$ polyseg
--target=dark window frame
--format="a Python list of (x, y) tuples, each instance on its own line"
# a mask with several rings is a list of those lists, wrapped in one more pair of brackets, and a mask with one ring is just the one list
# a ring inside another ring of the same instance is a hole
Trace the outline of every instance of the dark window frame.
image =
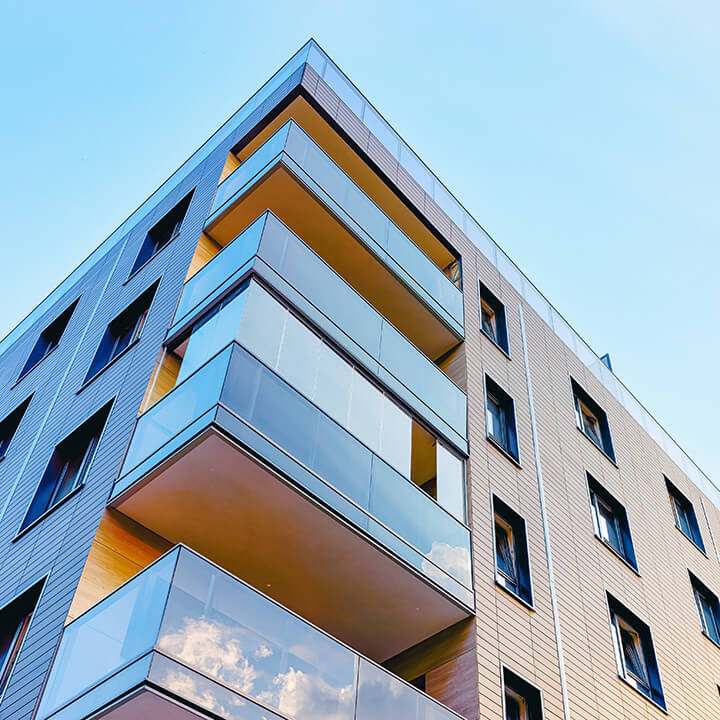
[[(153, 303), (160, 282), (159, 278), (141, 293), (123, 310), (114, 318), (107, 325), (83, 381), (83, 387), (98, 374), (139, 341)], [(125, 344), (120, 347), (121, 339)]]
[[(595, 537), (616, 555), (638, 573), (638, 567), (629, 520), (626, 508), (586, 470), (586, 480), (591, 513)], [(604, 537), (603, 532), (600, 504), (610, 511), (616, 531), (619, 547), (613, 543), (611, 539)]]
[(16, 537), (17, 538), (62, 504), (84, 486), (106, 426), (114, 402), (112, 398), (87, 418), (55, 445), (41, 478), (37, 485)]
[(503, 665), (501, 669), (503, 712), (503, 718), (514, 720), (509, 713), (508, 704), (508, 696), (516, 698), (522, 712), (519, 716), (521, 720), (543, 720), (544, 714), (544, 704), (542, 690), (529, 682), (517, 673)]
[[(584, 389), (575, 379), (570, 377), (576, 424), (577, 429), (614, 464), (617, 464), (607, 413)], [(591, 424), (588, 420), (588, 414), (594, 419), (597, 425), (597, 430), (594, 434), (589, 428)]]
[[(485, 373), (484, 391), (485, 395), (485, 407), (486, 437), (490, 443), (499, 449), (516, 464), (520, 465), (519, 445), (518, 441), (516, 412), (514, 399), (497, 383)], [(491, 405), (499, 409), (503, 415), (499, 423), (504, 436), (497, 437), (491, 430), (495, 423), (491, 416)]]
[[(676, 529), (704, 554), (707, 554), (704, 542), (693, 503), (668, 477), (663, 475)], [(687, 526), (687, 531), (683, 526), (683, 517)]]
[(56, 316), (54, 320), (45, 327), (39, 334), (18, 377), (17, 383), (21, 380), (32, 370), (36, 367), (57, 348), (68, 326), (81, 297), (77, 297), (74, 301), (69, 304), (63, 311)]
[(146, 233), (130, 272), (129, 277), (134, 275), (151, 260), (165, 247), (171, 243), (181, 233), (194, 193), (194, 187), (157, 221), (152, 225)]
[[(493, 549), (496, 584), (529, 608), (534, 610), (533, 597), (532, 578), (527, 528), (525, 519), (494, 493), (491, 498), (492, 506), (493, 530)], [(503, 562), (501, 549), (499, 541), (499, 530), (504, 533), (511, 546), (508, 553), (512, 567), (508, 570), (500, 566), (508, 562)]]
[(34, 394), (31, 394), (3, 418), (0, 422), (0, 460), (4, 459), (15, 436)]
[(720, 601), (715, 593), (693, 573), (688, 570), (689, 577), (702, 632), (709, 640), (720, 647)]
[[(509, 340), (509, 336), (507, 324), (507, 317), (505, 306), (489, 288), (479, 279), (478, 292), (480, 331), (486, 337), (506, 355), (510, 358)], [(491, 312), (494, 319), (494, 327), (486, 328), (486, 323), (484, 319), (485, 314), (490, 315)], [(483, 307), (485, 305), (488, 311)]]
[(632, 688), (666, 712), (667, 712), (661, 678), (650, 627), (616, 598), (606, 591), (606, 596), (612, 641), (618, 672), (618, 677)]
[[(26, 638), (41, 596), (46, 577), (32, 584), (25, 590), (17, 595), (0, 609), (0, 632), (4, 629), (7, 623), (12, 622), (14, 628), (11, 639), (6, 643), (7, 637), (0, 636), (0, 703), (9, 685), (9, 681)], [(4, 617), (10, 615), (10, 620)]]

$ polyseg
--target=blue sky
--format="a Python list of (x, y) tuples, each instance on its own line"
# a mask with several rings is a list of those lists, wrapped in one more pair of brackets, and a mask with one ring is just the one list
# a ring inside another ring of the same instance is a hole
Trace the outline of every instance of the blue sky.
[(3, 0), (0, 15), (5, 32), (0, 54), (3, 111), (0, 115), (0, 218), (6, 257), (0, 293), (0, 335), (4, 335), (132, 211), (310, 36), (314, 36), (393, 125), (594, 348), (610, 352), (618, 375), (710, 476), (720, 483), (720, 459), (716, 415), (720, 400), (715, 367), (719, 348), (717, 311), (720, 304), (718, 230), (720, 94), (720, 46), (716, 40), (720, 5), (700, 0), (679, 3), (666, 0), (587, 0), (536, 2), (306, 2), (146, 1), (33, 3)]

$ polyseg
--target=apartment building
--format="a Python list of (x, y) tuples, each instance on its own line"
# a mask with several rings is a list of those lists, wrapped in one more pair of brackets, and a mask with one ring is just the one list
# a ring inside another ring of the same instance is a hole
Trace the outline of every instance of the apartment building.
[(0, 719), (310, 720), (586, 720), (708, 719), (720, 716), (720, 555), (720, 492), (439, 181), (315, 42), (308, 42), (0, 344)]

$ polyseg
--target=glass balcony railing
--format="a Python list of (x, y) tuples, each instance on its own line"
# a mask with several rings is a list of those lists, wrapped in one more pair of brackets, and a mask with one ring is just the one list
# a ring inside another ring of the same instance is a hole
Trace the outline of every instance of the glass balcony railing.
[[(468, 608), (472, 607), (469, 529), (412, 482), (234, 341), (139, 417), (113, 495), (114, 500), (213, 423), (238, 438), (254, 452), (379, 543)], [(229, 411), (239, 431), (217, 418), (217, 407)], [(274, 449), (269, 455), (268, 439)]]
[[(320, 312), (315, 322), (369, 371), (381, 377), (419, 416), (424, 418), (464, 452), (467, 444), (467, 399), (462, 390), (347, 283), (308, 246), (271, 213), (266, 213), (245, 230), (187, 282), (180, 297), (170, 335), (175, 333), (247, 273), (251, 266), (282, 294), (286, 294), (286, 282), (306, 301), (308, 312)], [(264, 262), (255, 264), (255, 258), (259, 258)], [(274, 272), (264, 272), (265, 265)]]
[[(147, 683), (180, 701), (230, 720), (309, 720), (456, 720), (460, 716), (184, 546), (178, 545), (65, 628), (38, 711), (39, 720), (76, 720), (87, 717)], [(184, 707), (168, 705), (166, 718), (189, 718)], [(116, 705), (118, 717), (130, 717), (122, 705)], [(114, 718), (112, 706), (103, 717)]]
[(282, 162), (320, 195), (326, 204), (330, 204), (350, 221), (361, 240), (377, 256), (407, 285), (462, 337), (464, 324), (462, 293), (416, 244), (395, 225), (383, 212), (295, 122), (290, 120), (249, 157), (219, 185), (211, 210), (209, 223), (213, 223), (238, 198), (259, 175), (277, 163)]

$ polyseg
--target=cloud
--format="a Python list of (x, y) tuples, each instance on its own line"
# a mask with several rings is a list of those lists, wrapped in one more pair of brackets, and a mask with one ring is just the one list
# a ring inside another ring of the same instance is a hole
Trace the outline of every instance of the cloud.
[[(164, 635), (160, 638), (159, 647), (164, 651), (183, 661), (188, 665), (211, 677), (219, 679), (244, 693), (251, 694), (259, 673), (245, 655), (237, 630), (228, 626), (203, 619), (186, 618), (184, 626), (176, 632)], [(260, 647), (268, 653), (259, 657), (265, 657), (273, 653), (265, 646)]]
[(471, 587), (470, 555), (467, 548), (453, 546), (443, 542), (433, 542), (431, 549), (427, 556), (429, 561), (423, 561), (422, 569), (425, 574), (434, 579), (441, 580), (438, 568), (443, 569), (467, 587)]

